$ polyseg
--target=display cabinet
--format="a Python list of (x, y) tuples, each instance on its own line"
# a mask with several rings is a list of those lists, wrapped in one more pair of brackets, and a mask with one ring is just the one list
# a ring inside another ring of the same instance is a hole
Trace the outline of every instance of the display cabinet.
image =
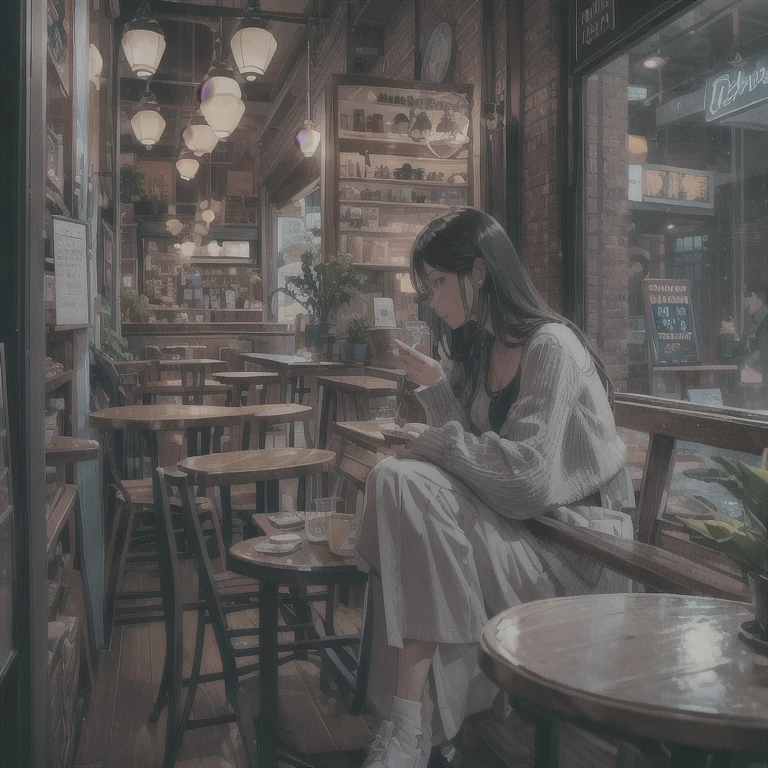
[(416, 236), (432, 218), (454, 206), (473, 205), (472, 130), (472, 86), (413, 82), (366, 77), (336, 75), (333, 81), (331, 140), (328, 144), (332, 165), (327, 180), (332, 204), (324, 209), (330, 220), (323, 227), (333, 226), (333, 250), (351, 253), (355, 264), (368, 273), (366, 292), (394, 298), (397, 325), (418, 319), (418, 306), (409, 273), (411, 250)]

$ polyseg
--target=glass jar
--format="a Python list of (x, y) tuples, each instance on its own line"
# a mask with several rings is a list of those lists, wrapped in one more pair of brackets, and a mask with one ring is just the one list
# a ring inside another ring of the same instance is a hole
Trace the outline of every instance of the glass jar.
[(305, 512), (305, 530), (308, 540), (312, 542), (321, 542), (327, 540), (328, 526), (328, 517), (336, 512), (340, 497), (335, 496), (318, 498), (314, 500), (314, 510)]

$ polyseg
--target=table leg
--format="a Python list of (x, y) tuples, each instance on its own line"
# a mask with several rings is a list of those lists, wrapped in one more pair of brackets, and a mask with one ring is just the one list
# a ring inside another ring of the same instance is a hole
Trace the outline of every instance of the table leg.
[(537, 720), (535, 727), (535, 759), (534, 768), (559, 768), (559, 723), (555, 720), (548, 717)]
[(220, 494), (222, 518), (222, 533), (225, 547), (228, 551), (231, 546), (233, 537), (232, 524), (231, 490), (229, 485), (222, 485), (220, 488)]
[[(295, 421), (291, 421), (289, 425), (288, 434), (288, 447), (295, 447)], [(297, 389), (297, 378), (291, 378), (291, 389), (290, 402), (293, 403), (296, 401)]]
[(328, 444), (330, 436), (330, 411), (333, 407), (334, 419), (337, 411), (337, 402), (336, 393), (334, 389), (327, 387), (323, 387), (323, 392), (321, 402), (320, 422), (318, 427), (317, 444), (319, 449), (325, 449)]
[(271, 581), (261, 580), (259, 595), (259, 624), (260, 628), (259, 641), (260, 683), (259, 736), (259, 768), (277, 768), (277, 741), (276, 736), (278, 728), (277, 716), (278, 706), (278, 586)]

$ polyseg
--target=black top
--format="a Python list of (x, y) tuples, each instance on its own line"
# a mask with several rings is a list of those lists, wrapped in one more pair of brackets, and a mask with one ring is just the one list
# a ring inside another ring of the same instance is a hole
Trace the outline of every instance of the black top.
[(496, 434), (500, 434), (500, 431), (507, 418), (510, 409), (514, 404), (518, 398), (520, 386), (520, 367), (518, 367), (516, 374), (506, 387), (499, 393), (492, 392), (486, 382), (486, 388), (491, 398), (488, 415), (489, 421), (491, 428)]

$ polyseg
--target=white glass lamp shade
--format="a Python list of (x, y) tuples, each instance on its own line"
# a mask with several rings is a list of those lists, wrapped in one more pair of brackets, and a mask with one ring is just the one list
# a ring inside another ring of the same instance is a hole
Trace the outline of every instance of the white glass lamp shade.
[(103, 69), (103, 59), (98, 48), (91, 42), (89, 50), (89, 79), (94, 85), (97, 91), (100, 90), (100, 79)]
[(199, 157), (206, 153), (212, 152), (219, 140), (201, 113), (193, 117), (185, 128), (182, 133), (182, 137), (188, 149), (193, 152)]
[(231, 76), (217, 75), (211, 77), (204, 82), (201, 93), (201, 109), (203, 116), (218, 139), (227, 138), (237, 127), (245, 111), (245, 106), (241, 98), (241, 92), (239, 84)]
[(171, 235), (175, 237), (183, 230), (184, 226), (178, 219), (174, 218), (166, 221), (166, 229)]
[(214, 221), (215, 217), (215, 213), (209, 208), (202, 212), (201, 217), (204, 222), (209, 225)]
[(131, 126), (137, 140), (145, 147), (150, 148), (156, 144), (162, 135), (166, 126), (166, 122), (160, 112), (150, 106), (138, 109), (131, 119)]
[(192, 241), (187, 241), (181, 244), (181, 251), (182, 255), (186, 257), (191, 257), (194, 253), (195, 249), (195, 245)]
[(242, 76), (248, 81), (253, 81), (264, 75), (276, 51), (277, 43), (269, 25), (264, 21), (258, 18), (246, 17), (232, 37), (230, 43), (230, 49), (236, 65)]
[(184, 152), (176, 162), (176, 166), (181, 178), (188, 181), (193, 179), (195, 177), (200, 166), (199, 160), (190, 152)]
[(142, 3), (135, 19), (126, 24), (121, 40), (121, 45), (133, 74), (142, 79), (147, 79), (155, 74), (159, 65), (166, 47), (165, 35), (159, 23), (150, 15), (147, 3)]
[(312, 121), (305, 119), (303, 128), (298, 133), (296, 139), (299, 146), (304, 156), (309, 158), (313, 156), (317, 149), (320, 143), (321, 135)]

